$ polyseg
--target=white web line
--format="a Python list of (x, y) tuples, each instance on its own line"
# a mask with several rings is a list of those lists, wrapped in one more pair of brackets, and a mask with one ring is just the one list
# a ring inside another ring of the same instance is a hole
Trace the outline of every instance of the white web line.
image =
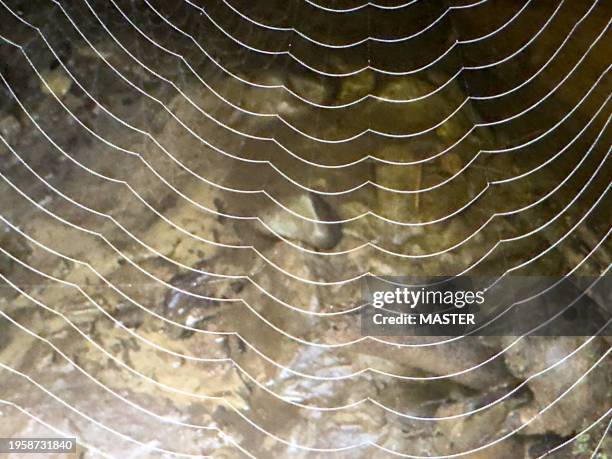
[(462, 6), (450, 6), (437, 18), (424, 28), (417, 32), (402, 37), (386, 39), (377, 37), (369, 36), (361, 40), (347, 44), (341, 45), (335, 45), (319, 41), (304, 33), (294, 27), (282, 27), (274, 26), (257, 21), (253, 19), (235, 7), (227, 0), (223, 0), (223, 3), (230, 9), (245, 20), (259, 27), (274, 31), (283, 32), (288, 32), (293, 33), (301, 37), (310, 42), (320, 46), (332, 49), (344, 49), (358, 46), (369, 42), (388, 43), (394, 43), (405, 42), (425, 33), (432, 28), (454, 10), (459, 9), (465, 9), (485, 3), (489, 0), (480, 0), (470, 5)]
[[(357, 11), (369, 7), (385, 10), (394, 10), (403, 8), (409, 6), (418, 2), (420, 0), (410, 0), (400, 5), (394, 6), (388, 6), (380, 5), (374, 2), (368, 2), (356, 7), (350, 8), (340, 9), (336, 9), (323, 6), (317, 3), (312, 0), (303, 0), (307, 3), (314, 7), (328, 12), (337, 13), (347, 13)], [(488, 0), (480, 0), (480, 2), (486, 1)]]
[[(280, 57), (278, 56), (288, 57), (297, 64), (317, 74), (328, 77), (340, 78), (352, 76), (365, 71), (370, 71), (384, 75), (397, 76), (405, 76), (415, 74), (427, 69), (433, 66), (462, 44), (470, 44), (481, 40), (485, 40), (494, 35), (508, 26), (522, 13), (532, 0), (528, 0), (518, 12), (510, 19), (501, 26), (493, 31), (475, 39), (463, 40), (456, 39), (446, 51), (432, 61), (418, 68), (407, 71), (391, 71), (377, 68), (368, 64), (359, 69), (343, 73), (336, 73), (326, 72), (316, 68), (308, 64), (294, 55), (291, 50), (279, 51), (269, 51), (254, 47), (236, 38), (222, 27), (208, 14), (204, 8), (195, 4), (189, 0), (183, 0), (188, 4), (200, 12), (221, 32), (232, 41), (243, 48), (258, 54), (267, 56)], [(89, 0), (83, 0), (88, 4)], [(53, 0), (56, 4), (57, 0)]]
[[(404, 3), (399, 5), (391, 6), (380, 5), (374, 2), (368, 2), (359, 6), (351, 8), (339, 9), (335, 9), (323, 6), (319, 4), (312, 0), (303, 0), (307, 3), (317, 8), (328, 12), (337, 13), (347, 13), (357, 11), (363, 9), (367, 7), (371, 7), (383, 10), (395, 10), (404, 8), (418, 2), (420, 0), (410, 0)], [(454, 6), (453, 9), (465, 9), (484, 3), (489, 0), (480, 0), (476, 2), (471, 4)]]
[[(160, 421), (194, 429), (212, 431), (229, 440), (232, 445), (250, 457), (254, 457), (229, 435), (219, 428), (215, 426), (207, 426), (199, 424), (193, 424), (180, 421), (168, 416), (163, 416), (153, 412), (130, 400), (107, 386), (97, 379), (71, 359), (57, 346), (47, 339), (37, 334), (15, 320), (3, 311), (0, 310), (0, 315), (22, 331), (41, 341), (50, 347), (81, 373), (98, 386), (126, 404)], [(84, 333), (71, 321), (66, 316), (41, 302), (40, 307), (61, 317), (69, 325), (83, 336), (87, 342), (94, 344), (95, 347), (101, 348), (91, 337)], [(132, 332), (138, 339), (142, 340), (151, 346), (157, 348), (173, 355), (181, 355), (150, 342), (143, 337)], [(113, 319), (115, 323), (123, 328), (127, 331), (131, 331), (120, 322)], [(210, 400), (217, 400), (221, 401), (222, 397), (211, 397)], [(106, 314), (106, 312), (96, 303), (97, 307)], [(0, 276), (6, 281), (6, 279), (1, 275)], [(112, 319), (112, 316), (107, 316)]]

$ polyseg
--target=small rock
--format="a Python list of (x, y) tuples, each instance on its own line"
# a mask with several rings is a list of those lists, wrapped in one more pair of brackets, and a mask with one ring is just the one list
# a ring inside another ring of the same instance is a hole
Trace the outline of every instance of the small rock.
[(288, 77), (288, 87), (302, 97), (312, 102), (319, 104), (323, 104), (327, 102), (331, 95), (331, 89), (330, 85), (326, 85), (322, 78), (316, 79), (293, 74)]
[(463, 162), (458, 154), (453, 152), (450, 152), (445, 154), (440, 157), (440, 164), (442, 171), (451, 176), (457, 173), (463, 166)]
[[(378, 189), (378, 214), (389, 219), (402, 222), (415, 220), (414, 215), (418, 215), (420, 194), (419, 193), (407, 194), (402, 194), (381, 189)], [(408, 166), (409, 167), (385, 164), (378, 164), (376, 167), (376, 182), (381, 185), (396, 190), (416, 190), (421, 187), (422, 175), (422, 165)]]
[(113, 315), (116, 320), (117, 320), (126, 327), (132, 329), (137, 329), (143, 324), (144, 320), (144, 311), (136, 306), (131, 304), (122, 303), (118, 305), (116, 310)]
[[(11, 253), (16, 257), (22, 260), (26, 261), (31, 254), (32, 250), (28, 243), (20, 236), (2, 224), (0, 227), (0, 247)], [(9, 274), (11, 271), (19, 266), (18, 264), (7, 257), (3, 257), (0, 261), (0, 273), (5, 274)]]
[[(228, 303), (200, 298), (186, 294), (179, 290), (170, 290), (165, 296), (162, 315), (173, 322), (184, 325), (193, 329), (215, 329), (218, 324), (218, 320), (222, 313), (227, 311), (225, 307)], [(212, 298), (223, 298), (226, 291), (230, 288), (230, 282), (221, 282), (207, 275), (191, 271), (176, 274), (169, 282), (179, 289)], [(185, 339), (193, 335), (194, 331), (171, 324), (165, 323), (166, 332), (172, 339)]]
[[(317, 249), (328, 250), (336, 246), (342, 237), (341, 224), (328, 224), (312, 222), (289, 214), (284, 210), (276, 206), (266, 212), (261, 217), (265, 224), (276, 233), (286, 238), (303, 242)], [(293, 197), (285, 204), (295, 212), (307, 218), (321, 221), (332, 220), (337, 220), (337, 216), (328, 203), (318, 196), (311, 193), (304, 193)]]
[(43, 93), (51, 95), (54, 94), (58, 97), (61, 98), (67, 94), (72, 85), (72, 80), (60, 69), (59, 69), (42, 72), (43, 83), (41, 80), (41, 89)]

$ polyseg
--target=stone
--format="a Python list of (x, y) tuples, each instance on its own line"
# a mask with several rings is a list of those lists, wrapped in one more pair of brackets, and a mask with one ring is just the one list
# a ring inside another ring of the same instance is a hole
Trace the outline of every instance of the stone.
[(44, 81), (40, 83), (42, 92), (49, 95), (55, 94), (59, 98), (65, 97), (72, 85), (72, 81), (68, 75), (63, 71), (59, 69), (42, 72), (42, 77)]
[[(604, 413), (609, 399), (609, 391), (612, 386), (612, 367), (609, 359), (604, 359), (595, 369), (551, 408), (539, 416), (524, 429), (524, 433), (536, 435), (550, 433), (568, 437), (584, 422)], [(520, 423), (525, 423), (556, 399), (587, 371), (605, 352), (606, 344), (599, 338), (590, 343), (564, 362), (553, 369), (529, 381), (528, 386), (534, 397), (533, 402), (519, 410)], [(526, 337), (510, 349), (504, 354), (508, 368), (516, 377), (523, 379), (554, 364), (580, 346), (585, 337), (545, 337)]]
[[(327, 224), (312, 222), (292, 215), (277, 206), (266, 210), (261, 217), (267, 226), (279, 235), (286, 238), (303, 242), (314, 248), (322, 250), (329, 250), (338, 244), (342, 236), (341, 224)], [(335, 213), (327, 203), (320, 197), (311, 193), (304, 193), (293, 196), (286, 204), (293, 211), (309, 219), (324, 220), (337, 220)]]
[[(438, 434), (434, 441), (436, 451), (440, 454), (455, 454), (479, 448), (503, 436), (501, 431), (508, 412), (507, 408), (504, 403), (500, 403), (471, 415), (453, 419), (438, 421), (436, 426)], [(484, 459), (488, 458), (505, 459), (511, 459), (524, 456), (521, 441), (513, 437), (486, 448), (463, 456), (470, 459)], [(472, 411), (476, 406), (471, 399), (466, 401), (450, 403), (440, 407), (436, 413), (436, 417), (452, 416)]]

